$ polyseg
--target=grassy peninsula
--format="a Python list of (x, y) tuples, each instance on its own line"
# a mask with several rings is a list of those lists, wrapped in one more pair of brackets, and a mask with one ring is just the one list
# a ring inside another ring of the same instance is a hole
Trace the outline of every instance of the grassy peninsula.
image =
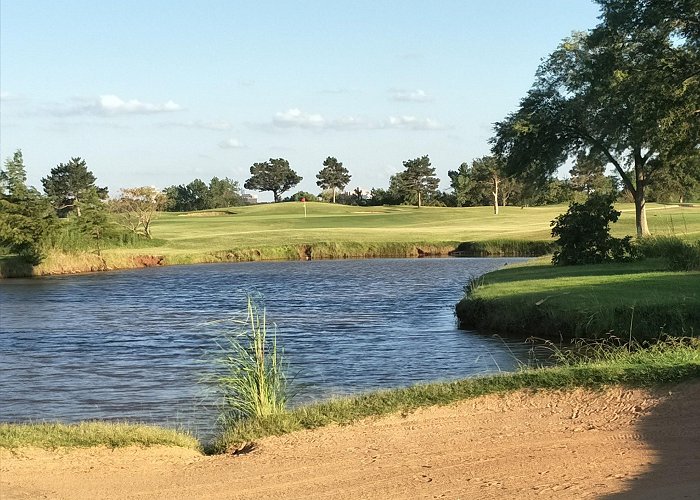
[(676, 335), (698, 335), (700, 331), (700, 271), (676, 272), (669, 271), (667, 261), (661, 258), (646, 259), (634, 262), (575, 266), (552, 266), (548, 259), (544, 258), (536, 261), (495, 271), (473, 281), (469, 286), (464, 298), (457, 304), (456, 312), (462, 326), (506, 335), (512, 334), (554, 339), (575, 337), (594, 338), (613, 336), (620, 338), (655, 339), (665, 334)]

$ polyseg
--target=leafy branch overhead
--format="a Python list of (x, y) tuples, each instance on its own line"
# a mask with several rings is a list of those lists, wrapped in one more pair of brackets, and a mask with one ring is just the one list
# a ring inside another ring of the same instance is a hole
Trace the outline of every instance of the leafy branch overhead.
[(492, 140), (493, 152), (504, 159), (507, 173), (516, 173), (531, 180), (544, 181), (568, 159), (582, 154), (601, 157), (613, 167), (635, 202), (637, 235), (649, 234), (646, 216), (646, 188), (653, 185), (665, 172), (682, 171), (700, 179), (698, 164), (700, 129), (700, 41), (697, 25), (698, 11), (697, 1), (657, 2), (641, 2), (633, 0), (596, 0), (602, 7), (602, 22), (593, 30), (568, 37), (539, 67), (535, 82), (517, 110), (495, 125), (495, 135)]

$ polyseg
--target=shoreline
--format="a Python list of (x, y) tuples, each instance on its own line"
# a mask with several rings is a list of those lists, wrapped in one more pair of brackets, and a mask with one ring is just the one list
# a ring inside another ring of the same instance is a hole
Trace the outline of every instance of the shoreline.
[(81, 498), (231, 498), (306, 498), (310, 495), (343, 498), (435, 497), (494, 498), (533, 498), (596, 497), (617, 494), (627, 498), (690, 498), (700, 484), (700, 460), (693, 446), (700, 435), (700, 422), (695, 418), (700, 407), (700, 382), (696, 380), (644, 389), (615, 385), (599, 389), (523, 390), (507, 394), (493, 394), (444, 406), (435, 406), (377, 418), (367, 418), (347, 426), (335, 426), (262, 439), (239, 454), (205, 456), (193, 449), (160, 446), (115, 448), (103, 447), (43, 450), (32, 448), (0, 451), (3, 472), (0, 488), (8, 498), (44, 497)]
[(222, 263), (361, 259), (386, 258), (502, 257), (533, 257), (545, 255), (551, 251), (553, 243), (547, 241), (527, 240), (489, 240), (474, 242), (369, 242), (350, 245), (346, 243), (322, 242), (272, 247), (246, 248), (195, 254), (154, 254), (108, 250), (99, 256), (90, 252), (71, 253), (51, 252), (46, 260), (37, 266), (29, 266), (16, 257), (6, 257), (0, 260), (0, 279), (5, 279), (84, 274), (167, 266)]

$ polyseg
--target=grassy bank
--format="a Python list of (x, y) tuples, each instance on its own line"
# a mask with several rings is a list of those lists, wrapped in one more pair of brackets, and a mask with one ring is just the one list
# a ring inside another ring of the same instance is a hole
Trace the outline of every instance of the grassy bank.
[(92, 422), (82, 422), (75, 424), (47, 423), (13, 424), (6, 424), (0, 423), (0, 448), (38, 447), (46, 449), (80, 447), (105, 446), (112, 448), (131, 446), (152, 446), (156, 445), (173, 446), (196, 449), (202, 448), (198, 440), (191, 435), (173, 430), (154, 426), (124, 423)]
[[(441, 383), (421, 384), (410, 387), (380, 391), (349, 398), (338, 399), (293, 409), (269, 418), (255, 418), (233, 424), (223, 431), (215, 442), (201, 448), (214, 453), (229, 451), (245, 444), (264, 437), (334, 424), (347, 425), (364, 418), (411, 411), (423, 407), (447, 404), (488, 394), (509, 392), (521, 389), (565, 389), (577, 387), (595, 388), (616, 384), (634, 387), (651, 387), (700, 377), (700, 342), (696, 339), (680, 339), (657, 344), (646, 349), (612, 348), (608, 345), (587, 351), (593, 353), (591, 357), (583, 359), (578, 355), (562, 356), (563, 365), (551, 368), (529, 368), (513, 373)], [(199, 448), (200, 444), (189, 435), (149, 426), (90, 422), (70, 425), (58, 424), (0, 424), (0, 448), (15, 448), (30, 446), (46, 448), (96, 446), (163, 445)]]
[(456, 311), (461, 326), (504, 334), (529, 335), (546, 338), (615, 336), (626, 339), (633, 331), (636, 338), (658, 338), (661, 334), (684, 335), (700, 335), (700, 272), (669, 272), (667, 262), (661, 259), (648, 259), (641, 262), (557, 267), (544, 260), (520, 266), (515, 266), (490, 273), (470, 284), (468, 293), (457, 305)]
[[(187, 214), (165, 213), (153, 223), (154, 241), (140, 248), (118, 247), (104, 249), (99, 257), (92, 252), (53, 253), (39, 266), (29, 271), (35, 275), (59, 274), (160, 265), (242, 261), (385, 257), (415, 257), (423, 255), (446, 255), (454, 250), (465, 256), (507, 255), (531, 256), (551, 252), (550, 221), (567, 209), (565, 205), (541, 207), (504, 207), (496, 217), (489, 207), (451, 208), (394, 206), (374, 207), (357, 207), (308, 202), (306, 219), (301, 203), (278, 203)], [(700, 207), (684, 207), (648, 204), (650, 229), (656, 234), (673, 234), (692, 239), (700, 239)], [(623, 211), (620, 220), (612, 230), (617, 235), (634, 234), (634, 210), (632, 205), (624, 204), (617, 207)], [(27, 276), (27, 267), (9, 259), (0, 259), (0, 276)]]
[(468, 379), (446, 383), (420, 384), (411, 387), (374, 392), (356, 397), (339, 399), (302, 407), (269, 418), (244, 421), (225, 430), (213, 446), (213, 451), (222, 452), (266, 436), (283, 434), (304, 429), (313, 429), (332, 424), (347, 425), (364, 418), (409, 411), (423, 407), (447, 404), (488, 394), (501, 393), (522, 389), (563, 389), (575, 387), (599, 387), (612, 384), (645, 387), (700, 377), (700, 344), (697, 340), (679, 341), (658, 344), (650, 348), (632, 352), (623, 347), (614, 349), (607, 346), (596, 353), (596, 359), (579, 360), (553, 368), (525, 369), (515, 373)]

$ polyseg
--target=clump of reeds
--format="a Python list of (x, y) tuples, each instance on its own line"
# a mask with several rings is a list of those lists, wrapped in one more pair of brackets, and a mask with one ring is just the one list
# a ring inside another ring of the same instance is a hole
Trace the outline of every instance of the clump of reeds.
[(240, 329), (227, 334), (221, 353), (217, 360), (219, 368), (213, 379), (217, 391), (220, 395), (221, 410), (220, 415), (223, 425), (242, 420), (254, 418), (263, 418), (284, 412), (287, 400), (287, 381), (282, 351), (278, 349), (275, 325), (269, 332), (265, 307), (261, 305), (260, 300), (249, 295), (247, 299), (247, 319), (243, 322), (238, 322)]

